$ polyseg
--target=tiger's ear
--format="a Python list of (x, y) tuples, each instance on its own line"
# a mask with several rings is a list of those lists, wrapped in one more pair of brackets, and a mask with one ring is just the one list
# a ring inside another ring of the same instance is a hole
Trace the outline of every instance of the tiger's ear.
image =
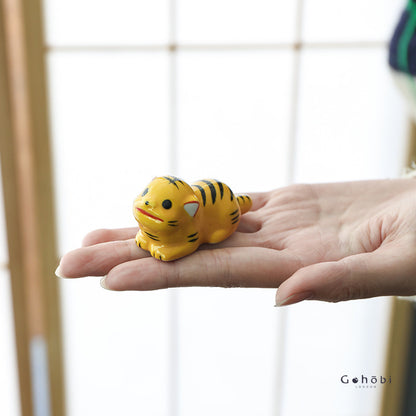
[(186, 203), (185, 202), (184, 207), (185, 211), (192, 217), (194, 217), (196, 214), (198, 210), (199, 206), (199, 202), (195, 201), (191, 201)]

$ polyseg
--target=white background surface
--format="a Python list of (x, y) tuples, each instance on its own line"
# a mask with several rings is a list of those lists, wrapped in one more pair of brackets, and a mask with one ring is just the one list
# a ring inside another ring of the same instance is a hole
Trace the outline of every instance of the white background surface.
[[(87, 1), (45, 0), (51, 117), (60, 254), (78, 246), (84, 234), (94, 228), (136, 225), (131, 213), (132, 200), (155, 174), (175, 173), (190, 181), (207, 176), (218, 177), (237, 191), (265, 190), (286, 185), (292, 178), (297, 182), (338, 181), (399, 176), (401, 172), (406, 125), (406, 110), (389, 76), (385, 46), (401, 9), (402, 1), (333, 2), (325, 0), (305, 0), (300, 38), (307, 43), (333, 43), (332, 47), (311, 47), (300, 51), (299, 94), (294, 94), (296, 54), (289, 44), (294, 41), (298, 2), (270, 1), (177, 1), (174, 9), (168, 1)], [(282, 309), (273, 308), (275, 290), (191, 288), (143, 293), (110, 293), (101, 289), (97, 278), (61, 281), (68, 409), (68, 416), (153, 414), (163, 416), (212, 415), (316, 415), (375, 416), (382, 389), (362, 390), (340, 384), (341, 375), (382, 375), (389, 300), (381, 298), (333, 305), (310, 302)], [(2, 367), (14, 353), (7, 276), (0, 275), (2, 319), (0, 326), (0, 414), (18, 416), (15, 366)], [(167, 44), (172, 41), (193, 46), (169, 54)], [(360, 42), (376, 42), (364, 48)], [(339, 48), (336, 42), (352, 43)]]

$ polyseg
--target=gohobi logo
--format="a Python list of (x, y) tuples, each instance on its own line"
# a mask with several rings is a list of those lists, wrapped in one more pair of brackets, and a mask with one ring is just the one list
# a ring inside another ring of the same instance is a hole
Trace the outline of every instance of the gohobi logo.
[(343, 375), (340, 379), (342, 384), (350, 384), (355, 386), (355, 388), (365, 389), (368, 388), (375, 388), (379, 385), (391, 384), (391, 376), (387, 377), (379, 376), (368, 376), (362, 375), (359, 377), (352, 377), (352, 378), (348, 375)]

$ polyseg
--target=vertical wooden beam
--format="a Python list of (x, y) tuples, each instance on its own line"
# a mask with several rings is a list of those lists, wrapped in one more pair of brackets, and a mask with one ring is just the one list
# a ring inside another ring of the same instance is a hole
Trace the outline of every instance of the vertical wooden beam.
[(2, 6), (0, 9), (0, 149), (3, 187), (9, 254), (9, 262), (14, 313), (16, 348), (17, 354), (21, 409), (22, 416), (33, 416), (32, 389), (30, 377), (30, 365), (29, 338), (27, 318), (28, 312), (26, 308), (25, 295), (23, 257), (21, 236), (23, 231), (16, 208), (18, 204), (17, 190), (16, 165), (14, 157), (15, 147), (11, 113), (10, 93), (9, 88), (10, 84), (7, 70), (6, 47), (5, 17)]
[(409, 123), (408, 137), (407, 150), (406, 166), (411, 167), (413, 163), (416, 163), (416, 125), (415, 123), (412, 119)]
[(402, 412), (404, 397), (404, 392), (406, 391), (405, 384), (407, 376), (407, 367), (413, 319), (413, 306), (411, 302), (398, 298), (393, 298), (392, 302), (389, 335), (384, 377), (391, 377), (392, 383), (384, 386), (381, 407), (380, 416), (388, 416), (395, 415), (400, 416)]
[(41, 5), (41, 0), (1, 0), (0, 6), (0, 124), (0, 144), (7, 230), (18, 357), (22, 410), (22, 416), (33, 416), (36, 402), (33, 397), (32, 372), (33, 365), (30, 361), (30, 349), (40, 340), (46, 347), (48, 366), (47, 407), (54, 416), (65, 415), (62, 356), (62, 341), (60, 321), (59, 293), (54, 273), (57, 260), (49, 135), (49, 130)]
[(54, 273), (57, 265), (56, 226), (54, 207), (54, 200), (51, 151), (49, 127), (49, 112), (47, 91), (43, 20), (42, 9), (42, 0), (22, 0), (25, 26), (25, 41), (27, 49), (29, 104), (33, 129), (34, 155), (34, 162), (36, 167), (35, 186), (37, 192), (36, 204), (38, 215), (38, 243), (42, 248), (40, 265), (45, 308), (46, 312), (45, 321), (45, 333), (48, 349), (48, 358), (52, 416), (65, 416), (64, 376), (63, 371), (63, 354), (60, 300), (58, 282)]
[[(393, 298), (392, 302), (389, 334), (386, 359), (385, 372), (386, 376), (391, 376), (392, 384), (385, 387), (383, 391), (380, 416), (401, 415), (403, 407), (406, 377), (407, 379), (407, 364), (409, 359), (411, 334), (414, 316), (413, 311), (413, 306), (409, 301), (398, 298)], [(405, 163), (406, 167), (411, 167), (413, 162), (416, 162), (416, 126), (414, 122), (410, 120), (408, 134), (407, 151)]]

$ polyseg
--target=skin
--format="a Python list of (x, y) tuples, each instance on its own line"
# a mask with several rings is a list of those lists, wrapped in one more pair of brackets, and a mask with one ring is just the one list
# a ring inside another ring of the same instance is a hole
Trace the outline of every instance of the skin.
[(84, 239), (82, 247), (68, 253), (62, 258), (57, 274), (61, 277), (107, 276), (101, 281), (104, 288), (111, 290), (152, 290), (171, 287), (200, 286), (278, 288), (275, 305), (282, 306), (308, 299), (334, 302), (385, 295), (416, 295), (416, 179), (396, 179), (329, 184), (295, 185), (264, 193), (250, 194), (253, 199), (253, 210), (243, 216), (238, 229), (231, 237), (219, 244), (203, 246), (193, 254), (172, 262), (162, 262), (150, 257), (149, 253), (137, 247), (134, 239), (138, 227), (110, 230), (104, 229), (91, 232)]

